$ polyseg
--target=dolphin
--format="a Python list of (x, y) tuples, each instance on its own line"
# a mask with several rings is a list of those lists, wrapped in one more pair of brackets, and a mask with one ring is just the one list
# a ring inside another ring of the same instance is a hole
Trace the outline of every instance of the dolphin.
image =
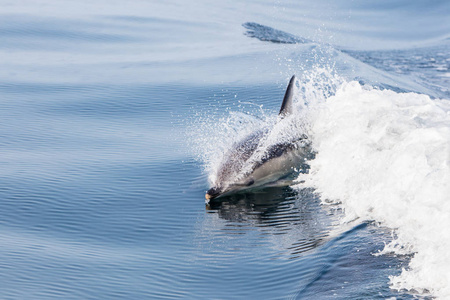
[[(269, 185), (282, 186), (288, 185), (293, 182), (287, 179), (301, 167), (310, 152), (309, 143), (306, 135), (287, 134), (289, 138), (273, 143), (268, 142), (270, 137), (278, 133), (279, 129), (285, 129), (282, 122), (287, 122), (293, 113), (293, 101), (295, 86), (295, 75), (290, 79), (278, 116), (278, 120), (274, 127), (260, 129), (250, 134), (240, 141), (234, 144), (232, 148), (226, 153), (215, 175), (215, 181), (212, 186), (206, 193), (205, 197), (207, 201), (230, 194)], [(278, 132), (273, 128), (278, 127)]]

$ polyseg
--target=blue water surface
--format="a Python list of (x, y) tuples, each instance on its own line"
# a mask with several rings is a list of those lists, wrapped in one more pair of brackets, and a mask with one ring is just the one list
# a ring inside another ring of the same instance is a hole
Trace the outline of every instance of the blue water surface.
[[(212, 88), (169, 86), (129, 86), (109, 88), (100, 86), (10, 85), (0, 89), (3, 96), (2, 123), (1, 223), (1, 295), (3, 299), (46, 298), (88, 299), (111, 298), (261, 298), (274, 299), (290, 297), (299, 299), (321, 297), (339, 298), (396, 295), (388, 288), (387, 276), (399, 273), (402, 260), (395, 257), (375, 257), (371, 255), (384, 247), (383, 240), (390, 234), (369, 224), (360, 225), (331, 237), (329, 235), (340, 212), (320, 205), (320, 201), (310, 190), (300, 194), (288, 189), (271, 189), (254, 194), (238, 196), (205, 208), (203, 196), (208, 184), (200, 166), (183, 148), (182, 121), (178, 116), (190, 114), (192, 107), (204, 105), (216, 91)], [(269, 98), (274, 94), (282, 94), (284, 90), (273, 87), (271, 93), (263, 93)], [(254, 94), (257, 89), (249, 87), (248, 92)]]
[[(120, 10), (100, 1), (85, 17), (82, 5), (73, 4), (59, 16), (51, 9), (52, 1), (42, 1), (42, 12), (35, 10), (37, 4), (27, 3), (7, 6), (0, 22), (1, 51), (3, 55), (0, 91), (0, 299), (389, 299), (415, 299), (412, 292), (391, 290), (388, 277), (398, 275), (410, 257), (375, 256), (391, 238), (391, 231), (372, 222), (341, 224), (343, 213), (338, 206), (324, 205), (313, 190), (295, 191), (289, 188), (269, 188), (249, 194), (236, 195), (205, 206), (204, 194), (208, 187), (207, 174), (192, 150), (187, 131), (193, 125), (196, 114), (220, 116), (243, 101), (249, 101), (275, 112), (279, 106), (290, 71), (273, 69), (284, 59), (276, 56), (267, 63), (259, 57), (271, 57), (278, 47), (244, 36), (245, 30), (238, 19), (228, 33), (220, 23), (220, 13), (209, 15), (213, 20), (182, 20), (170, 14), (171, 8), (153, 4), (166, 14), (157, 19), (150, 10), (140, 11), (140, 4)], [(449, 94), (445, 86), (447, 78), (438, 74), (448, 72), (448, 45), (443, 42), (438, 57), (444, 57), (433, 75), (420, 71), (420, 66), (402, 58), (396, 71), (400, 73), (409, 64), (408, 72), (425, 82), (439, 94)], [(219, 44), (221, 39), (209, 40), (219, 31), (229, 41), (248, 41), (247, 48), (232, 53), (233, 46), (216, 56), (208, 52), (208, 45)], [(348, 52), (353, 56), (386, 71), (381, 58), (386, 52)], [(264, 65), (269, 65), (273, 73), (264, 73)], [(266, 3), (263, 12), (274, 6)], [(424, 59), (430, 60), (431, 47)], [(234, 11), (226, 5), (221, 9)], [(262, 19), (257, 11), (253, 16)]]

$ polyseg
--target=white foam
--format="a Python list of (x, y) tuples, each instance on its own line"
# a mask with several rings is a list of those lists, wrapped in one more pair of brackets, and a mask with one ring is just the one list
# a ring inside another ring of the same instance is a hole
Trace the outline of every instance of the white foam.
[(443, 299), (450, 299), (450, 188), (450, 100), (431, 99), (426, 95), (411, 93), (398, 93), (388, 90), (377, 90), (367, 86), (362, 86), (356, 82), (344, 82), (337, 89), (335, 94), (327, 99), (313, 97), (307, 109), (310, 123), (310, 134), (317, 156), (311, 163), (310, 174), (301, 174), (299, 179), (305, 180), (305, 185), (313, 187), (320, 193), (324, 201), (342, 202), (348, 219), (358, 217), (364, 220), (375, 220), (386, 226), (395, 229), (395, 240), (385, 247), (384, 253), (390, 252), (414, 254), (407, 269), (403, 270), (400, 275), (390, 278), (391, 288), (408, 290), (421, 293), (429, 292), (433, 295)]

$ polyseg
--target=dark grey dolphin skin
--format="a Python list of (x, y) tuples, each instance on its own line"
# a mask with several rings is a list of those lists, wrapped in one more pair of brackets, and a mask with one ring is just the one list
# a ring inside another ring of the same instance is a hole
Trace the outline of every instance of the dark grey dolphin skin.
[[(207, 201), (222, 196), (270, 184), (275, 184), (280, 186), (289, 184), (288, 181), (279, 181), (293, 173), (295, 168), (298, 168), (309, 152), (309, 149), (300, 145), (305, 145), (306, 136), (294, 139), (290, 141), (271, 145), (264, 149), (264, 141), (271, 131), (269, 128), (264, 128), (249, 135), (232, 147), (225, 156), (217, 173), (217, 179), (214, 185), (206, 193), (205, 197)], [(285, 118), (293, 113), (293, 100), (295, 85), (295, 76), (292, 76), (289, 83), (280, 109), (278, 122), (282, 122)], [(256, 152), (261, 153), (262, 150), (263, 155), (257, 156)]]

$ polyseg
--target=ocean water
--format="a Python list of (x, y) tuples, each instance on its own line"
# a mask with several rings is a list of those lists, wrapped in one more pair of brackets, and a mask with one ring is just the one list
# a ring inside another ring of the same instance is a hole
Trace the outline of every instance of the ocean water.
[[(450, 234), (448, 230), (450, 211), (450, 7), (449, 1), (335, 1), (263, 1), (211, 3), (207, 1), (89, 1), (1, 1), (0, 29), (0, 299), (450, 299)], [(269, 187), (206, 204), (204, 198), (222, 154), (246, 133), (275, 120), (287, 82), (293, 74), (297, 75), (295, 104), (298, 126), (286, 128), (285, 134), (306, 134), (312, 142), (315, 157), (308, 162), (307, 173), (298, 175), (297, 184), (285, 188)]]

